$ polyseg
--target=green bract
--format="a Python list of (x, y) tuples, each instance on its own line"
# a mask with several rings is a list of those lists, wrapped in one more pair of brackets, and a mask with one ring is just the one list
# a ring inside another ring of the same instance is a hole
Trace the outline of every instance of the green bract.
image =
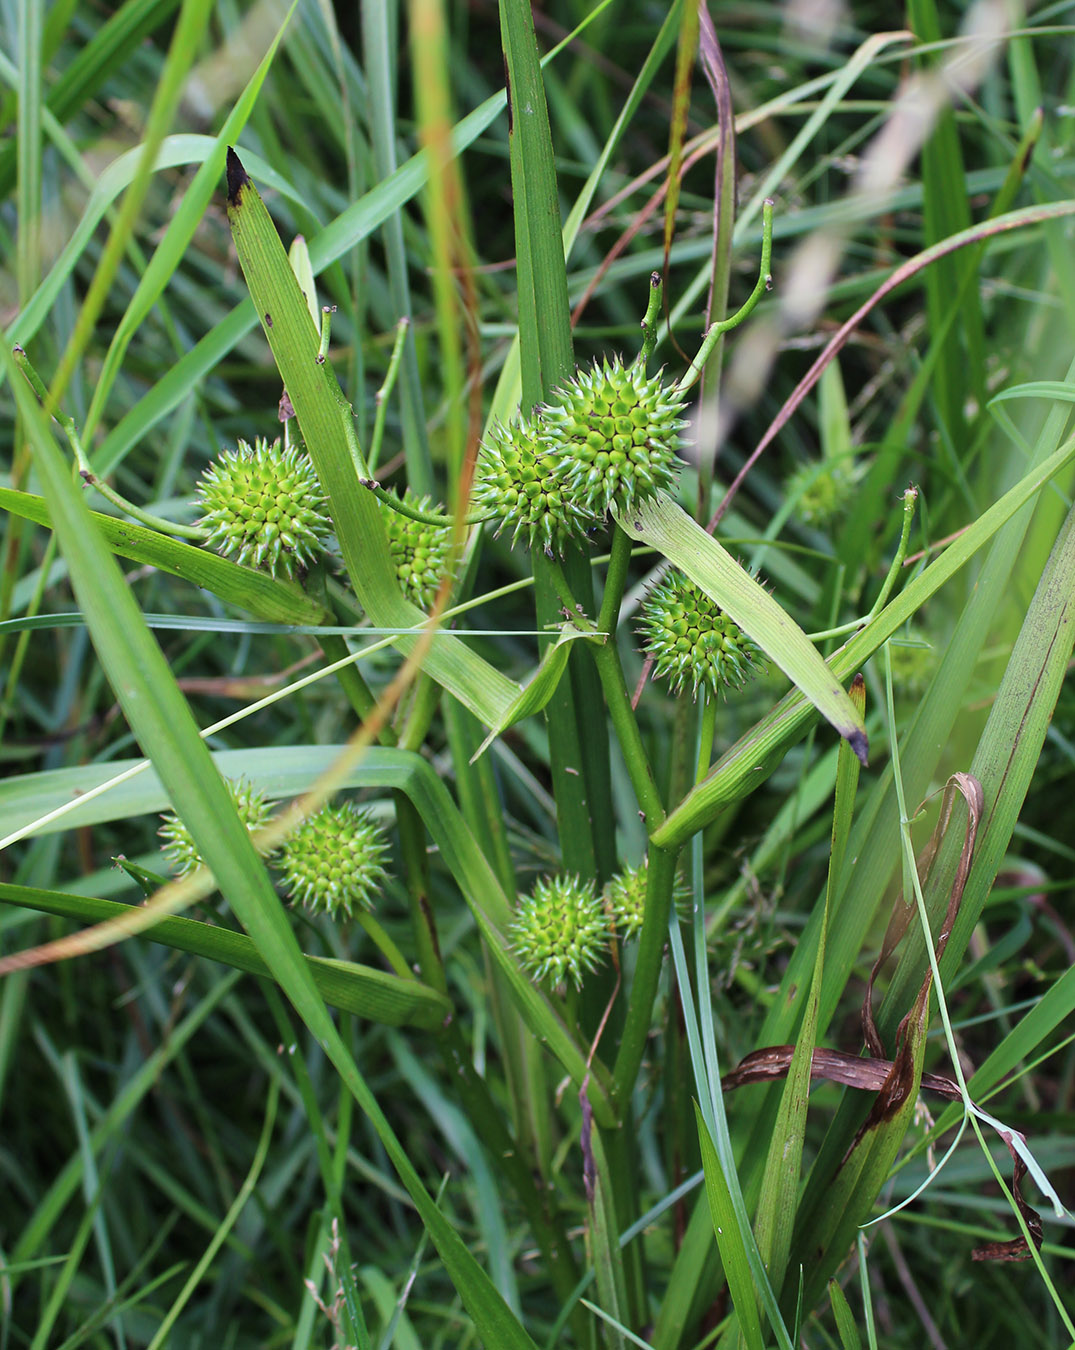
[(596, 969), (602, 962), (610, 935), (607, 917), (592, 882), (582, 882), (576, 875), (541, 879), (531, 895), (520, 899), (509, 932), (512, 943), (521, 965), (540, 982), (556, 987), (570, 977), (577, 988), (581, 987), (585, 973)]
[(663, 386), (660, 374), (647, 378), (641, 364), (625, 368), (617, 358), (581, 372), (553, 395), (548, 405), (541, 410), (541, 440), (545, 448), (559, 457), (559, 468), (574, 504), (593, 516), (602, 517), (613, 502), (625, 509), (673, 486), (681, 441), (683, 397), (674, 386)]
[(293, 577), (296, 571), (313, 563), (324, 552), (323, 540), (332, 527), (324, 509), (326, 502), (313, 466), (302, 452), (258, 437), (253, 447), (240, 439), (237, 451), (227, 451), (201, 476), (196, 491), (204, 512), (200, 522), (209, 532), (206, 544), (239, 562), (267, 569), (273, 576)]
[[(451, 534), (449, 530), (416, 521), (382, 503), (382, 510), (392, 562), (401, 588), (408, 599), (425, 611), (433, 606), (440, 585), (448, 569), (451, 550)], [(432, 500), (427, 496), (418, 497), (407, 488), (403, 499), (421, 511), (432, 510)]]
[(524, 420), (510, 428), (496, 423), (485, 440), (477, 463), (471, 503), (479, 511), (499, 519), (497, 533), (506, 528), (510, 530), (512, 545), (522, 533), (531, 547), (537, 541), (546, 552), (559, 551), (568, 537), (582, 533), (594, 523), (593, 513), (585, 510), (565, 483), (560, 456), (544, 447), (538, 424)]
[(289, 898), (304, 905), (309, 910), (337, 916), (342, 912), (350, 917), (355, 906), (368, 909), (386, 874), (382, 859), (387, 849), (382, 830), (369, 813), (348, 802), (324, 807), (298, 826), (283, 845), (276, 865), (283, 875), (283, 887)]
[[(163, 841), (162, 850), (176, 872), (182, 877), (192, 872), (204, 862), (187, 827), (176, 815), (170, 813), (163, 816), (158, 832)], [(265, 826), (271, 820), (272, 812), (265, 800), (264, 794), (243, 780), (226, 780), (230, 795), (242, 822), (249, 832), (253, 833)]]
[(654, 659), (656, 676), (669, 679), (676, 693), (689, 685), (694, 693), (701, 687), (716, 695), (726, 686), (738, 686), (752, 673), (760, 658), (758, 650), (737, 624), (704, 592), (680, 571), (672, 569), (650, 592), (642, 606), (640, 631), (647, 654)]

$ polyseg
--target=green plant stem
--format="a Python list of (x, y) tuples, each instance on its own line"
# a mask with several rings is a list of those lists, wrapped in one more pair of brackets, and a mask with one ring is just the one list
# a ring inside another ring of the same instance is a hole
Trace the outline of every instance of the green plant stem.
[(651, 844), (649, 848), (644, 922), (640, 933), (636, 968), (629, 996), (624, 1028), (613, 1072), (613, 1098), (621, 1111), (629, 1098), (638, 1076), (650, 1031), (653, 1008), (657, 993), (672, 901), (675, 875), (679, 849), (662, 849)]
[(644, 371), (656, 348), (658, 333), (658, 322), (663, 296), (663, 281), (660, 273), (655, 271), (650, 276), (650, 292), (646, 312), (641, 324), (643, 335), (642, 345), (636, 363)]
[(664, 820), (665, 814), (630, 700), (614, 634), (608, 634), (602, 642), (586, 643), (596, 664), (609, 715), (623, 755), (629, 777), (645, 821), (647, 832), (652, 833)]
[(712, 749), (715, 734), (717, 699), (703, 690), (702, 696), (703, 700), (701, 712), (698, 747), (698, 758), (695, 785), (701, 782), (709, 771)]
[(613, 640), (618, 621), (620, 608), (625, 587), (632, 547), (631, 541), (617, 523), (613, 520), (611, 548), (606, 571), (602, 603), (597, 623), (598, 629)]
[(354, 917), (359, 926), (366, 932), (395, 974), (406, 979), (414, 979), (414, 973), (408, 964), (405, 957), (377, 919), (366, 910), (357, 910)]
[[(385, 505), (407, 518), (420, 523), (447, 529), (453, 527), (456, 522), (451, 516), (441, 511), (426, 511), (404, 500), (392, 492), (383, 488), (379, 482), (370, 478), (361, 478), (360, 485), (371, 491)], [(463, 516), (460, 523), (466, 526), (483, 523), (493, 520), (494, 516), (478, 514), (468, 514)]]
[(431, 882), (428, 858), (428, 841), (421, 817), (405, 793), (397, 790), (393, 795), (410, 909), (411, 924), (421, 978), (440, 993), (447, 993), (447, 982), (432, 909)]
[(918, 497), (918, 488), (912, 485), (903, 492), (903, 518), (900, 538), (894, 557), (876, 600), (866, 616), (836, 627), (810, 634), (810, 640), (816, 641), (843, 636), (858, 631), (863, 628), (879, 614), (887, 602), (904, 562), (909, 544), (910, 532)]
[[(198, 542), (204, 541), (208, 532), (196, 526), (187, 526), (161, 518), (133, 504), (99, 478), (94, 472), (84, 451), (79, 433), (73, 419), (57, 407), (51, 412), (63, 430), (75, 456), (80, 476), (87, 485), (92, 487), (121, 511), (148, 527), (168, 534)], [(17, 345), (13, 347), (13, 355), (16, 362), (44, 408), (49, 406), (48, 392), (24, 350)]]
[(767, 199), (763, 206), (763, 231), (761, 261), (758, 280), (752, 293), (736, 313), (711, 325), (706, 334), (697, 354), (677, 386), (680, 392), (690, 389), (699, 379), (712, 351), (723, 334), (738, 326), (752, 313), (771, 282), (770, 266), (771, 262), (773, 207), (772, 201)]
[(373, 474), (379, 461), (384, 434), (388, 400), (399, 373), (410, 319), (404, 316), (397, 325), (396, 335), (385, 376), (383, 381), (375, 396), (375, 419), (367, 458), (369, 473)]
[(336, 305), (324, 305), (321, 310), (320, 339), (317, 360), (318, 364), (324, 364), (328, 357), (331, 335), (332, 316), (336, 311)]

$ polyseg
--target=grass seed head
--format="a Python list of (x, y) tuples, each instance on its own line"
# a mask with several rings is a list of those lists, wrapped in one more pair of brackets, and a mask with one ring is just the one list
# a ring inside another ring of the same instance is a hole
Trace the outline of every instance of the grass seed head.
[(595, 523), (592, 514), (581, 507), (567, 489), (560, 465), (560, 456), (547, 450), (541, 442), (535, 424), (524, 420), (509, 428), (496, 423), (483, 443), (477, 464), (471, 504), (482, 513), (499, 519), (497, 531), (510, 530), (512, 545), (523, 535), (530, 548), (537, 544), (548, 553), (560, 552), (569, 537), (580, 535)]
[(664, 387), (660, 374), (647, 378), (641, 366), (626, 367), (617, 359), (593, 365), (558, 390), (541, 412), (541, 435), (544, 445), (559, 457), (561, 471), (575, 503), (595, 517), (603, 517), (613, 503), (625, 509), (673, 486), (681, 440), (683, 399), (673, 387)]
[(557, 987), (570, 978), (577, 988), (581, 988), (585, 974), (596, 969), (604, 958), (610, 935), (606, 913), (592, 882), (583, 882), (576, 875), (540, 879), (530, 896), (520, 898), (509, 931), (512, 944), (521, 964), (538, 982)]
[[(442, 581), (449, 568), (451, 549), (451, 531), (416, 521), (382, 503), (381, 508), (386, 530), (391, 558), (400, 586), (407, 598), (424, 611), (431, 609)], [(418, 497), (407, 488), (403, 499), (424, 512), (433, 508), (430, 497)]]
[(333, 917), (350, 916), (355, 907), (368, 910), (386, 875), (382, 860), (387, 850), (383, 832), (370, 813), (348, 802), (323, 807), (296, 828), (282, 846), (276, 865), (283, 875), (283, 887), (289, 898), (315, 913), (325, 913)]
[(760, 660), (759, 650), (737, 624), (704, 592), (680, 571), (673, 569), (653, 587), (643, 604), (640, 631), (647, 654), (654, 659), (656, 677), (668, 679), (677, 695), (688, 686), (695, 695), (700, 687), (715, 695), (728, 687), (738, 687), (753, 673)]
[[(169, 813), (164, 815), (158, 833), (163, 841), (162, 850), (178, 876), (185, 876), (204, 864), (190, 831), (177, 815)], [(241, 821), (249, 833), (254, 833), (266, 825), (273, 815), (263, 793), (244, 780), (224, 780)]]
[(196, 491), (204, 513), (199, 523), (209, 531), (206, 543), (225, 556), (288, 579), (317, 560), (324, 551), (324, 539), (332, 527), (325, 510), (326, 501), (311, 461), (300, 450), (258, 438), (253, 447), (240, 439), (236, 451), (226, 451), (200, 478)]

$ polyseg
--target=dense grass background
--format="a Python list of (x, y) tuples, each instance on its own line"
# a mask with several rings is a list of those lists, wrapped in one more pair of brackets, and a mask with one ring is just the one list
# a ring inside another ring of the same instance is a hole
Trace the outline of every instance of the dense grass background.
[[(904, 871), (893, 752), (918, 847), (934, 825), (948, 774), (973, 771), (986, 788), (979, 850), (941, 974), (951, 1031), (973, 1097), (994, 1115), (1021, 1132), (1062, 1200), (1072, 1195), (1072, 774), (1070, 464), (995, 533), (986, 512), (1067, 440), (1075, 313), (1071, 6), (1014, 14), (913, 3), (907, 15), (861, 4), (711, 7), (737, 121), (735, 174), (715, 172), (715, 95), (700, 66), (677, 88), (674, 55), (692, 7), (551, 0), (533, 14), (541, 53), (585, 26), (543, 69), (553, 156), (509, 161), (507, 116), (494, 107), (430, 189), (412, 156), (503, 89), (502, 19), (526, 74), (525, 5), (299, 3), (285, 6), (131, 0), (115, 7), (27, 1), (0, 14), (6, 138), (0, 149), (3, 321), (78, 427), (96, 472), (158, 515), (190, 522), (194, 480), (222, 447), (276, 432), (281, 379), (248, 298), (224, 206), (223, 144), (235, 143), (285, 243), (304, 235), (333, 316), (331, 363), (367, 447), (399, 318), (412, 320), (376, 474), (454, 504), (484, 419), (546, 395), (535, 369), (570, 348), (555, 272), (512, 214), (522, 186), (554, 192), (576, 234), (566, 262), (574, 361), (637, 351), (651, 272), (663, 271), (667, 307), (656, 362), (678, 376), (697, 347), (715, 274), (714, 319), (742, 302), (756, 279), (762, 197), (776, 198), (773, 289), (711, 370), (678, 500), (703, 523), (724, 503), (719, 535), (805, 631), (820, 634), (869, 614), (895, 552), (908, 482), (921, 489), (890, 628), (868, 627), (839, 675), (864, 671), (871, 761), (856, 782), (829, 726), (805, 715), (757, 774), (742, 741), (789, 690), (775, 669), (718, 705), (716, 794), (679, 818), (680, 887), (702, 903), (665, 960), (640, 1067), (594, 1135), (603, 1200), (587, 1204), (577, 1070), (540, 1051), (478, 925), (482, 871), (451, 853), (465, 831), (496, 885), (522, 892), (563, 864), (598, 877), (644, 856), (647, 838), (620, 748), (613, 747), (607, 812), (586, 840), (557, 757), (572, 714), (562, 701), (506, 731), (474, 770), (479, 723), (425, 675), (391, 712), (402, 758), (352, 764), (343, 791), (373, 804), (390, 829), (395, 859), (376, 919), (409, 963), (422, 956), (415, 892), (427, 889), (443, 963), (422, 965), (423, 987), (442, 981), (454, 1015), (401, 1018), (333, 1014), (341, 1040), (414, 1168), (517, 1322), (421, 1215), (351, 1073), (287, 978), (287, 928), (305, 953), (385, 967), (371, 932), (273, 906), (267, 880), (221, 825), (239, 902), (201, 896), (191, 916), (250, 930), (298, 1014), (271, 982), (142, 937), (5, 975), (0, 986), (0, 1346), (475, 1345), (486, 1315), (485, 1344), (729, 1344), (1062, 1346), (1072, 1342), (1071, 1221), (1025, 1182), (1045, 1226), (1039, 1262), (977, 1263), (974, 1247), (1018, 1236), (1008, 1151), (995, 1133), (970, 1131), (925, 1194), (857, 1239), (836, 1220), (880, 1215), (914, 1192), (952, 1138), (959, 1111), (932, 1097), (909, 1109), (851, 1203), (838, 1166), (872, 1098), (820, 1082), (802, 1120), (776, 1085), (719, 1093), (719, 1078), (748, 1053), (799, 1035), (830, 883), (830, 921), (815, 1021), (819, 1044), (858, 1054), (862, 998)], [(0, 567), (1, 955), (30, 949), (104, 916), (15, 888), (138, 904), (143, 894), (114, 857), (163, 873), (155, 811), (204, 787), (209, 831), (220, 811), (138, 627), (121, 614), (74, 506), (57, 541), (9, 494)], [(125, 579), (201, 729), (344, 654), (343, 639), (253, 627), (251, 619), (308, 624), (368, 625), (342, 567), (308, 590), (259, 597), (121, 558)], [(328, 677), (209, 736), (224, 768), (287, 800), (317, 783), (356, 728), (355, 687)], [(514, 681), (534, 671), (538, 628), (560, 605), (528, 553), (485, 531), (462, 591), (495, 597), (468, 616), (470, 648)], [(727, 1199), (733, 1243), (718, 1259), (692, 1099), (699, 1098), (723, 1160), (734, 1158), (784, 1320), (756, 1311), (748, 1239)], [(651, 682), (638, 705), (639, 738), (668, 811), (693, 782), (696, 705)], [(4, 488), (46, 494), (58, 527), (66, 477), (47, 456), (47, 430), (8, 369), (0, 394)], [(728, 501), (724, 495), (834, 334), (900, 265), (961, 231), (1018, 209), (1010, 227), (918, 270), (860, 320)], [(636, 611), (658, 559), (632, 557), (617, 634), (628, 688), (640, 678)], [(878, 1018), (889, 1048), (927, 967), (915, 927)], [(49, 826), (22, 829), (141, 753), (159, 770)], [(571, 1045), (587, 1053), (613, 983), (608, 972), (567, 1008), (554, 996), (530, 1017), (572, 1014)], [(578, 653), (572, 688), (594, 742), (610, 742), (592, 666)], [(176, 733), (155, 752), (131, 711), (132, 671), (161, 693), (148, 725)], [(941, 914), (964, 827), (960, 809), (924, 898)], [(635, 966), (625, 949), (625, 981), (598, 1052), (612, 1070)], [(361, 661), (367, 688), (382, 696), (401, 664), (391, 645)], [(960, 533), (968, 563), (935, 589), (924, 569)], [(954, 1073), (935, 1003), (923, 1054), (927, 1071)], [(560, 1329), (572, 1285), (597, 1264), (591, 1299), (619, 1328), (578, 1306)], [(663, 192), (682, 137), (682, 182), (667, 221)], [(452, 817), (421, 774), (429, 769), (461, 810)], [(834, 826), (849, 861), (828, 874)], [(784, 1262), (765, 1245), (786, 1222)], [(824, 1290), (835, 1271), (851, 1310)], [(848, 634), (818, 638), (828, 656)]]

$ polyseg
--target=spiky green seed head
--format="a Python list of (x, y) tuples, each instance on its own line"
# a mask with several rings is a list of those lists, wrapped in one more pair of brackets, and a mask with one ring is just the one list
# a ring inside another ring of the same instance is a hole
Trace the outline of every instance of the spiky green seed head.
[(820, 469), (814, 464), (801, 465), (788, 481), (787, 490), (790, 501), (797, 502), (797, 512), (805, 523), (818, 527), (826, 526), (842, 515), (850, 502), (854, 488), (854, 479), (843, 463), (830, 462)]
[(647, 378), (641, 366), (624, 367), (619, 359), (593, 364), (556, 392), (541, 412), (541, 437), (546, 448), (560, 456), (560, 468), (573, 500), (589, 513), (601, 519), (613, 503), (626, 510), (674, 484), (681, 441), (683, 398), (673, 386), (664, 386), (660, 374)]
[(626, 941), (637, 935), (643, 923), (648, 872), (648, 860), (636, 867), (629, 867), (606, 883), (603, 893), (607, 909), (611, 914), (614, 928), (620, 939)]
[(332, 524), (325, 512), (326, 501), (311, 461), (299, 449), (258, 438), (253, 447), (240, 439), (236, 451), (226, 451), (203, 473), (196, 490), (203, 514), (199, 524), (208, 530), (207, 545), (243, 564), (263, 568), (275, 576), (291, 577), (320, 558)]
[(289, 898), (315, 913), (322, 912), (334, 917), (351, 916), (354, 908), (369, 909), (386, 876), (383, 860), (388, 848), (383, 832), (370, 813), (348, 802), (323, 807), (297, 827), (282, 846), (276, 865), (282, 874), (283, 887)]
[(508, 933), (520, 964), (539, 982), (555, 988), (570, 978), (577, 988), (581, 987), (585, 974), (596, 969), (604, 958), (610, 935), (607, 915), (591, 881), (583, 883), (576, 875), (540, 879), (530, 896), (520, 898)]
[(761, 659), (758, 649), (742, 630), (712, 599), (680, 571), (673, 569), (651, 589), (642, 606), (640, 631), (647, 654), (655, 661), (655, 674), (660, 678), (667, 678), (677, 694), (689, 685), (694, 696), (701, 687), (714, 696), (727, 687), (737, 687), (754, 672)]
[[(166, 813), (157, 832), (163, 841), (162, 850), (177, 874), (183, 877), (205, 863), (188, 828), (176, 814)], [(272, 813), (263, 793), (243, 779), (224, 781), (240, 819), (249, 833), (254, 834), (272, 819)]]
[[(426, 612), (433, 606), (441, 583), (449, 568), (451, 555), (451, 530), (422, 523), (406, 516), (381, 502), (381, 509), (388, 539), (391, 561), (401, 588), (408, 599)], [(417, 496), (407, 489), (403, 499), (421, 511), (430, 511), (434, 505), (428, 496)]]
[(472, 507), (499, 520), (496, 534), (509, 529), (513, 546), (522, 534), (530, 548), (536, 543), (547, 553), (561, 552), (567, 538), (584, 533), (595, 522), (591, 513), (583, 509), (566, 489), (558, 454), (548, 452), (542, 444), (535, 424), (525, 420), (510, 427), (495, 424), (483, 443), (477, 464), (472, 494)]

